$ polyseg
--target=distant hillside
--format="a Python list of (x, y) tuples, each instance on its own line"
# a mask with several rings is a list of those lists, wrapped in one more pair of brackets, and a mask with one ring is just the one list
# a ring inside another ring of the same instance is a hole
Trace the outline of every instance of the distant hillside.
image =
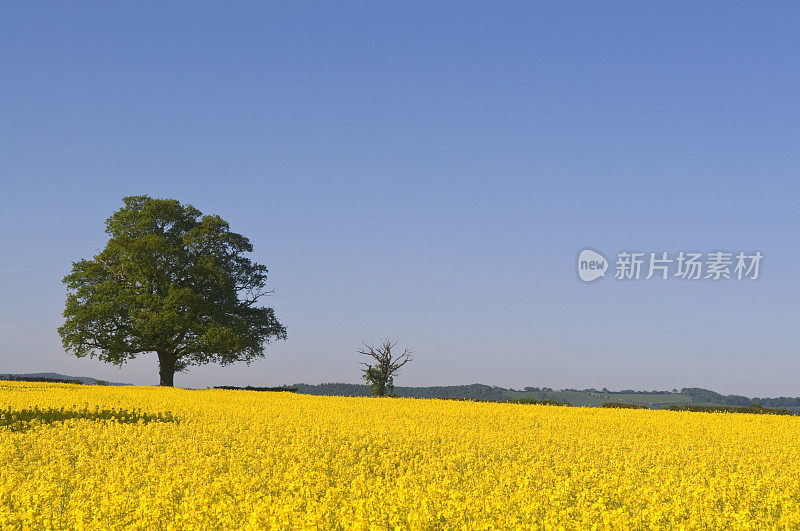
[(700, 388), (683, 388), (680, 392), (692, 397), (692, 404), (711, 404), (715, 405), (719, 404), (733, 406), (740, 406), (757, 405), (762, 407), (777, 408), (795, 408), (800, 409), (800, 398), (796, 397), (760, 398), (749, 398), (745, 396), (737, 395), (721, 395), (715, 392)]
[(101, 382), (107, 385), (122, 386), (132, 385), (131, 384), (105, 381), (89, 377), (70, 376), (52, 372), (48, 372), (46, 373), (7, 374), (0, 374), (0, 380), (11, 380), (36, 379), (43, 381), (51, 380), (62, 381), (76, 381), (86, 385), (95, 385)]
[[(546, 387), (529, 387), (519, 390), (475, 383), (467, 385), (419, 387), (395, 387), (395, 394), (401, 397), (472, 400), (501, 402), (516, 401), (560, 402), (578, 406), (596, 407), (618, 405), (630, 405), (656, 409), (666, 409), (672, 407), (714, 406), (737, 407), (758, 406), (763, 408), (784, 409), (800, 413), (800, 397), (752, 398), (740, 395), (724, 395), (702, 388), (684, 388), (679, 391), (643, 391), (625, 390), (617, 391), (590, 389), (564, 389), (556, 390)], [(337, 396), (369, 396), (369, 391), (364, 384), (326, 383), (316, 385), (299, 383), (289, 387), (301, 394)], [(102, 381), (91, 377), (77, 377), (51, 372), (46, 373), (0, 374), (0, 380), (38, 379), (44, 381), (77, 381), (86, 385), (96, 385)], [(124, 386), (132, 384), (104, 381), (106, 385)], [(277, 388), (267, 388), (253, 387), (252, 390), (277, 390)]]
[[(509, 397), (507, 389), (480, 384), (473, 384), (469, 385), (424, 387), (395, 387), (395, 394), (402, 397), (423, 398), (470, 399), (475, 400), (507, 401)], [(320, 385), (298, 384), (294, 385), (300, 394), (344, 396), (369, 396), (369, 392), (366, 386), (361, 384), (325, 383)]]
[[(468, 385), (421, 387), (395, 387), (395, 394), (402, 397), (499, 401), (526, 400), (568, 402), (572, 405), (596, 407), (611, 403), (637, 405), (650, 408), (665, 409), (674, 406), (746, 406), (755, 405), (767, 408), (781, 408), (800, 411), (800, 397), (760, 398), (750, 398), (738, 395), (722, 395), (713, 391), (700, 388), (684, 388), (679, 391), (638, 391), (628, 390), (616, 391), (589, 389), (580, 390), (574, 389), (554, 390), (550, 388), (527, 387), (522, 390), (517, 390), (475, 383)], [(343, 396), (368, 396), (369, 392), (366, 386), (361, 384), (325, 383), (320, 385), (294, 384), (300, 394)]]

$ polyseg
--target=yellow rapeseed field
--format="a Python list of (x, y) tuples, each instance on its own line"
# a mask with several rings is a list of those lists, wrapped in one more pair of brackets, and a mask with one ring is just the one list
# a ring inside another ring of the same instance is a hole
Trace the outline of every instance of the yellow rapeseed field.
[(649, 528), (800, 529), (800, 418), (765, 415), (598, 409), (431, 400), (319, 397), (278, 393), (1, 382), (0, 391), (0, 526), (4, 529), (241, 529), (530, 529), (645, 529)]

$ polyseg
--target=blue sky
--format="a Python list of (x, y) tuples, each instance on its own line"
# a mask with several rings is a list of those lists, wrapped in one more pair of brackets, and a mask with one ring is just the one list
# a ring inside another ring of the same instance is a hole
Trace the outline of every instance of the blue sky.
[[(177, 386), (359, 382), (356, 346), (390, 335), (418, 353), (396, 381), (403, 385), (445, 385), (477, 382), (506, 386), (595, 387), (653, 389), (693, 386), (752, 395), (800, 395), (797, 198), (800, 191), (800, 83), (796, 3), (507, 2), (503, 3), (184, 3), (131, 5), (42, 3), (6, 5), (0, 18), (0, 243), (0, 338), (1, 372), (55, 371), (144, 384), (157, 383), (155, 354), (118, 368), (64, 354), (57, 333), (66, 292), (60, 281), (73, 260), (89, 257), (104, 245), (103, 223), (127, 194), (172, 197), (223, 217), (255, 244), (254, 258), (268, 266), (276, 292), (268, 301), (288, 328), (289, 340), (268, 347), (268, 357), (250, 366), (201, 367), (176, 377)], [(612, 257), (619, 251), (742, 250), (763, 252), (761, 278), (753, 282), (616, 281), (609, 277), (586, 286), (577, 279), (575, 257), (586, 246)]]

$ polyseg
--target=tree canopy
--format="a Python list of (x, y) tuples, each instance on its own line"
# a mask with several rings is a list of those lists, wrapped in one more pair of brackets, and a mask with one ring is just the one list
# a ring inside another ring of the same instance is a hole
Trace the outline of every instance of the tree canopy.
[(173, 199), (154, 199), (147, 196), (132, 196), (123, 198), (124, 206), (106, 220), (106, 229), (109, 239), (104, 249), (91, 259), (73, 262), (71, 273), (63, 279), (68, 291), (64, 313), (65, 323), (58, 329), (65, 349), (79, 357), (88, 356), (119, 365), (142, 353), (156, 352), (159, 363), (160, 385), (172, 386), (174, 373), (195, 365), (209, 363), (229, 364), (241, 361), (248, 363), (264, 355), (264, 346), (273, 340), (286, 338), (286, 329), (277, 319), (272, 308), (258, 306), (258, 300), (272, 291), (266, 289), (267, 268), (250, 260), (245, 254), (254, 250), (247, 238), (230, 230), (228, 223), (217, 215), (204, 215), (191, 205), (184, 205)]

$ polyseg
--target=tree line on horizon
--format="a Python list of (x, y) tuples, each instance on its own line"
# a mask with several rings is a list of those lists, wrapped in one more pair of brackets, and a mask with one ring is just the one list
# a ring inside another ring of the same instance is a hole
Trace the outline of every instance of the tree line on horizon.
[[(514, 398), (509, 394), (523, 392), (512, 389), (478, 383), (465, 385), (416, 387), (402, 386), (394, 387), (393, 396), (413, 398), (467, 400), (499, 402), (569, 404), (564, 400), (554, 400), (546, 393), (576, 392), (597, 393), (595, 389), (565, 389), (554, 391), (548, 387), (525, 387), (524, 392), (534, 396)], [(679, 394), (689, 396), (691, 402), (681, 405), (671, 404), (664, 409), (696, 411), (735, 411), (749, 408), (749, 412), (760, 412), (755, 408), (767, 408), (773, 411), (782, 408), (800, 409), (800, 397), (751, 398), (741, 395), (725, 395), (709, 390), (695, 387), (673, 392), (665, 391), (615, 391), (603, 390), (600, 394), (631, 394), (646, 395)], [(309, 384), (299, 383), (292, 385), (267, 387), (222, 385), (213, 387), (217, 389), (284, 392), (323, 396), (338, 396), (365, 397), (375, 395), (367, 384), (335, 383)], [(106, 381), (98, 380), (88, 384), (78, 378), (22, 375), (21, 374), (0, 374), (0, 381), (59, 383), (83, 385), (105, 385)], [(612, 408), (648, 408), (643, 404), (634, 404), (622, 402), (609, 402), (600, 406)]]
[[(523, 391), (515, 391), (514, 389), (475, 383), (466, 385), (414, 387), (397, 386), (394, 391), (397, 396), (412, 398), (431, 398), (480, 400), (501, 402), (514, 400), (512, 394), (522, 392), (533, 394), (535, 399), (545, 401), (551, 398), (550, 393), (577, 392), (594, 393), (596, 389), (563, 389), (556, 391), (548, 387), (525, 387)], [(800, 408), (800, 397), (750, 398), (740, 395), (725, 395), (702, 388), (683, 388), (675, 393), (668, 391), (607, 391), (600, 394), (634, 394), (647, 395), (678, 394), (690, 396), (690, 404), (697, 405), (710, 404), (724, 406), (744, 407), (754, 405), (769, 408)], [(312, 384), (298, 383), (291, 386), (301, 394), (347, 396), (370, 396), (370, 389), (365, 384), (333, 383)]]

